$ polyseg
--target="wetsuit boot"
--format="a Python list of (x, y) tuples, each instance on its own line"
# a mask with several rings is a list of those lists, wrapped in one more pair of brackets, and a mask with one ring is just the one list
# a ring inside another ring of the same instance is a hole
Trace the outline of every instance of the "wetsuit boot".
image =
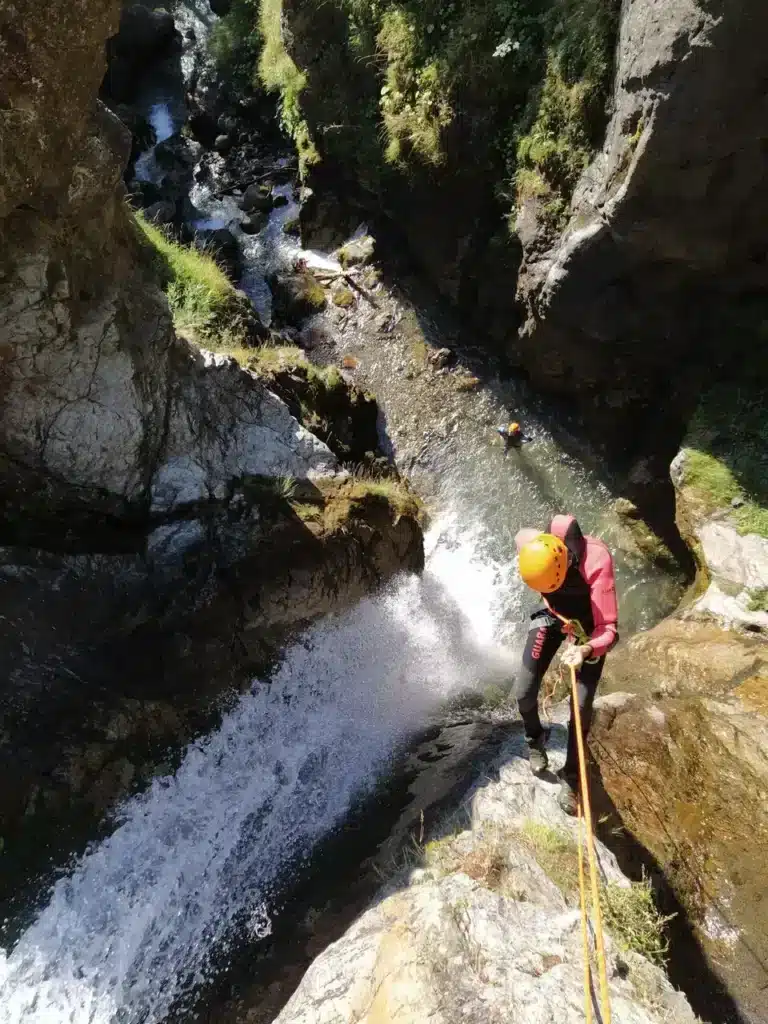
[(549, 739), (550, 733), (550, 729), (544, 727), (537, 738), (525, 737), (529, 748), (529, 761), (532, 773), (538, 775), (546, 771), (548, 767), (548, 757), (545, 749)]
[(557, 774), (560, 782), (560, 786), (557, 798), (557, 802), (560, 808), (567, 814), (571, 816), (576, 816), (578, 812), (578, 782), (575, 777), (561, 769)]

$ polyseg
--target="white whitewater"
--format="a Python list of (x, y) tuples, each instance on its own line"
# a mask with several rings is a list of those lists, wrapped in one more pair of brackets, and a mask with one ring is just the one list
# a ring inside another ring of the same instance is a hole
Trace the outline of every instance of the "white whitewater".
[(175, 776), (156, 780), (148, 792), (124, 804), (115, 833), (88, 852), (69, 875), (55, 883), (47, 906), (8, 955), (0, 954), (0, 1023), (5, 1024), (152, 1024), (189, 999), (210, 973), (212, 956), (221, 957), (228, 940), (244, 928), (256, 936), (268, 934), (278, 880), (286, 865), (295, 865), (345, 815), (354, 797), (370, 789), (386, 768), (397, 745), (447, 697), (473, 681), (491, 682), (510, 675), (508, 656), (494, 641), (504, 620), (521, 600), (507, 570), (476, 558), (478, 535), (457, 537), (449, 524), (431, 534), (428, 568), (423, 577), (400, 578), (389, 591), (311, 629), (302, 642), (290, 649), (271, 681), (256, 683), (211, 736), (191, 746)]
[(137, 180), (145, 182), (156, 181), (162, 175), (155, 164), (155, 146), (171, 137), (176, 130), (168, 102), (152, 103), (147, 119), (153, 130), (156, 142), (136, 160), (134, 173)]

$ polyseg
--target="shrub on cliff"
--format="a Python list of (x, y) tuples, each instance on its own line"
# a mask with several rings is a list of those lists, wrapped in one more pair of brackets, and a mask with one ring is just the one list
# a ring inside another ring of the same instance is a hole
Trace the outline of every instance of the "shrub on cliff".
[(530, 127), (518, 139), (515, 156), (517, 167), (515, 178), (518, 203), (533, 194), (542, 201), (545, 214), (556, 228), (560, 226), (577, 181), (588, 164), (601, 133), (613, 62), (613, 48), (617, 24), (618, 5), (612, 0), (562, 0), (552, 5), (545, 17), (548, 38), (546, 72), (541, 87), (532, 93), (524, 123), (528, 120)]
[(228, 13), (214, 24), (210, 34), (209, 49), (220, 74), (233, 81), (235, 85), (241, 88), (247, 86), (251, 79), (254, 65), (258, 58), (260, 47), (260, 38), (258, 30), (259, 4), (257, 0), (233, 0)]
[(519, 200), (533, 193), (543, 198), (553, 220), (560, 219), (578, 178), (599, 139), (610, 82), (619, 0), (306, 0), (300, 5), (282, 0), (261, 0), (261, 25), (264, 43), (259, 72), (266, 87), (281, 90), (286, 123), (306, 152), (311, 135), (312, 159), (328, 158), (366, 186), (377, 189), (390, 167), (404, 174), (470, 160), (488, 168), (491, 186), (510, 200), (513, 214)]

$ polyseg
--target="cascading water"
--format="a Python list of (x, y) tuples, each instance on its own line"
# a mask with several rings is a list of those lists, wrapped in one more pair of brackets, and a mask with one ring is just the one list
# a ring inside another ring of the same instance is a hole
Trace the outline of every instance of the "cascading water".
[(271, 681), (257, 683), (226, 716), (218, 732), (191, 746), (175, 776), (161, 779), (118, 811), (115, 833), (87, 853), (69, 876), (54, 884), (49, 903), (11, 952), (0, 959), (0, 1023), (5, 1024), (91, 1024), (155, 1022), (192, 998), (231, 939), (244, 930), (255, 936), (267, 934), (277, 887), (286, 868), (299, 863), (386, 768), (397, 745), (447, 697), (472, 683), (509, 677), (509, 657), (493, 641), (520, 596), (505, 571), (476, 557), (478, 535), (457, 537), (449, 527), (431, 534), (428, 568), (422, 578), (407, 577), (350, 612), (316, 626), (289, 651)]
[(156, 144), (140, 155), (136, 161), (134, 174), (137, 180), (144, 182), (154, 181), (158, 173), (155, 163), (155, 145), (167, 140), (173, 135), (175, 130), (174, 123), (168, 102), (158, 102), (151, 105), (147, 119), (154, 133)]

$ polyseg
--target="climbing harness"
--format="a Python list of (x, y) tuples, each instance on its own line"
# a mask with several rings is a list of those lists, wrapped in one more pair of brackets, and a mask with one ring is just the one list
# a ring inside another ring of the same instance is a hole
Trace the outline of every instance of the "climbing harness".
[(578, 753), (580, 793), (579, 812), (579, 871), (580, 895), (585, 963), (585, 1010), (587, 1022), (591, 1024), (591, 1004), (589, 951), (587, 933), (587, 916), (582, 844), (582, 830), (586, 830), (586, 843), (592, 902), (595, 925), (595, 935), (602, 1008), (602, 1024), (610, 1024), (611, 1018), (599, 891), (593, 827), (586, 766), (585, 746), (581, 726), (581, 713), (578, 702), (576, 671), (574, 667), (570, 666), (573, 711)]
[[(542, 599), (549, 612), (561, 622), (563, 634), (572, 641), (582, 646), (589, 644), (590, 640), (580, 620), (576, 619), (569, 619), (554, 610), (547, 600), (545, 595), (542, 593)], [(586, 663), (591, 664), (595, 663), (600, 659), (597, 657), (593, 657), (589, 659), (586, 659)]]

